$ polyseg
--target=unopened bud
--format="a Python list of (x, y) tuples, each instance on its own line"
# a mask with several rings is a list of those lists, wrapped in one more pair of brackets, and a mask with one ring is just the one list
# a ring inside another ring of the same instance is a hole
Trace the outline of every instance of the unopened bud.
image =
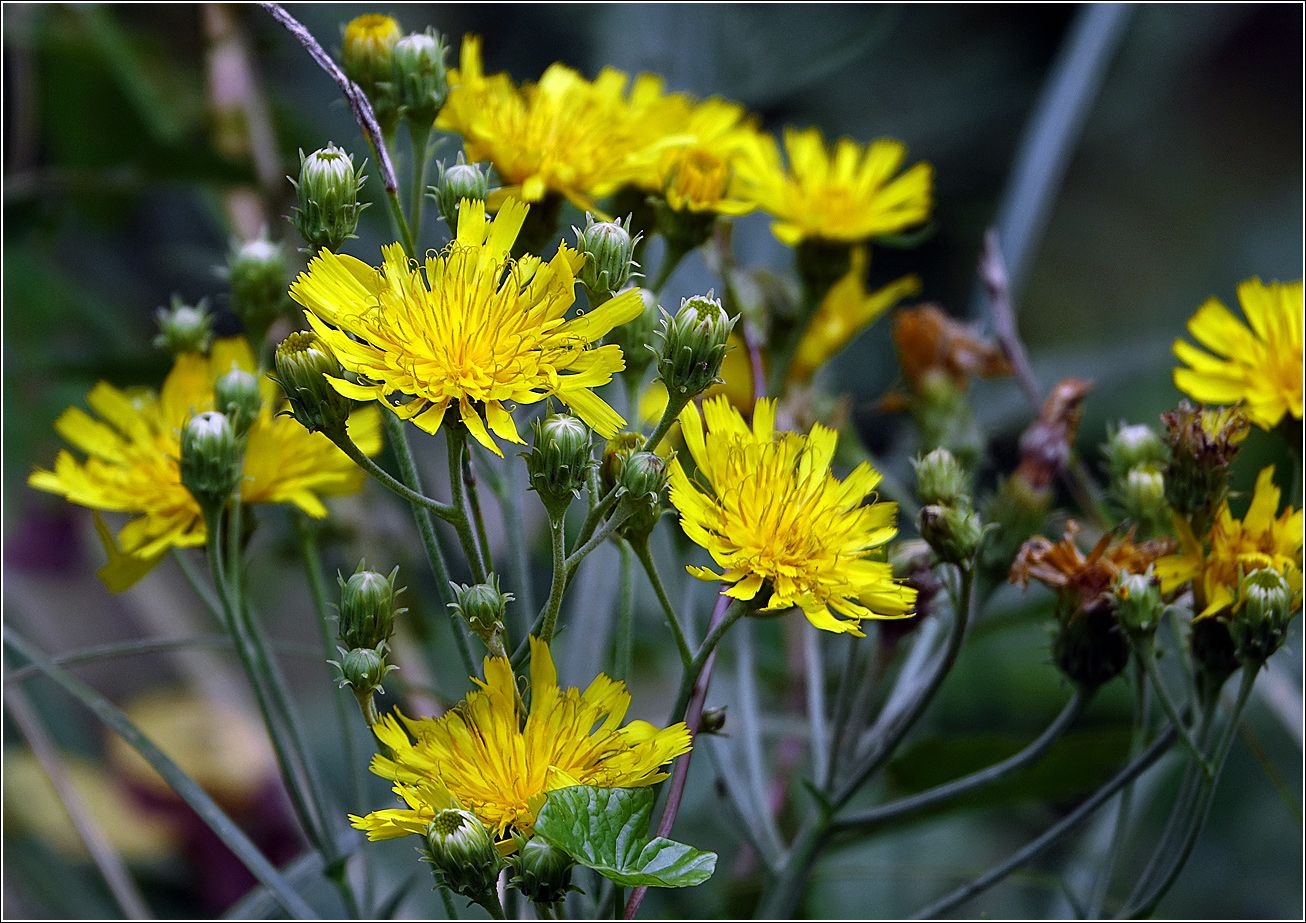
[(379, 14), (365, 14), (352, 20), (345, 28), (342, 49), (342, 62), (346, 75), (361, 87), (372, 103), (377, 118), (384, 132), (397, 124), (398, 110), (394, 100), (392, 78), (392, 59), (395, 46), (403, 34), (400, 24), (392, 17)]
[(278, 347), (275, 356), (277, 380), (288, 397), (293, 416), (311, 432), (325, 432), (329, 435), (344, 432), (350, 408), (350, 400), (333, 388), (327, 377), (340, 377), (343, 371), (329, 349), (316, 334), (309, 332), (295, 332), (286, 337)]
[(1161, 469), (1151, 465), (1141, 465), (1129, 471), (1122, 480), (1112, 485), (1112, 495), (1127, 518), (1141, 525), (1145, 532), (1153, 533), (1161, 529), (1168, 520), (1169, 507), (1165, 493), (1165, 478)]
[(223, 505), (240, 482), (243, 457), (243, 450), (226, 416), (216, 411), (206, 411), (192, 417), (182, 429), (180, 441), (180, 470), (182, 483), (204, 510)]
[(331, 144), (304, 158), (301, 151), (301, 168), (299, 178), (295, 183), (299, 195), (294, 222), (301, 235), (314, 252), (321, 249), (335, 251), (348, 239), (354, 236), (361, 210), (358, 195), (365, 177), (354, 168), (351, 156), (342, 149)]
[(1168, 459), (1169, 451), (1159, 435), (1147, 424), (1121, 425), (1109, 437), (1102, 449), (1105, 457), (1110, 482), (1122, 481), (1131, 470), (1143, 465), (1162, 467)]
[(619, 221), (596, 222), (587, 212), (585, 230), (573, 227), (578, 239), (577, 249), (587, 257), (578, 277), (594, 304), (605, 301), (624, 286), (631, 273), (634, 249), (641, 235), (632, 236), (629, 229), (631, 220), (628, 216), (624, 225)]
[(488, 644), (495, 633), (503, 628), (506, 604), (513, 600), (513, 596), (500, 590), (497, 577), (491, 573), (486, 583), (471, 585), (452, 584), (457, 601), (448, 605), (460, 614), (474, 633)]
[(922, 458), (912, 462), (918, 479), (917, 493), (923, 504), (948, 506), (957, 504), (964, 499), (969, 502), (969, 487), (967, 474), (955, 457), (946, 448), (937, 448)]
[(1245, 664), (1262, 664), (1286, 641), (1291, 614), (1292, 592), (1285, 577), (1271, 568), (1261, 568), (1243, 577), (1240, 583), (1233, 615), (1229, 622), (1229, 630), (1237, 652), (1238, 659)]
[(287, 290), (289, 273), (283, 248), (279, 245), (261, 237), (237, 244), (229, 255), (226, 270), (230, 288), (231, 308), (254, 338), (261, 338), (273, 320), (282, 313), (288, 301)]
[(648, 452), (636, 452), (625, 459), (621, 466), (620, 485), (627, 494), (623, 502), (636, 505), (635, 511), (624, 520), (620, 528), (620, 534), (626, 538), (647, 537), (657, 525), (662, 510), (662, 493), (667, 481), (666, 463), (658, 455)]
[(394, 43), (392, 54), (392, 83), (395, 102), (406, 119), (413, 124), (423, 123), (428, 129), (441, 109), (449, 90), (445, 59), (447, 50), (443, 38), (429, 28), (425, 33), (410, 34)]
[(1113, 678), (1123, 670), (1128, 661), (1130, 650), (1128, 642), (1117, 621), (1114, 612), (1114, 601), (1110, 595), (1104, 595), (1088, 606), (1074, 612), (1060, 624), (1058, 633), (1053, 645), (1053, 658), (1059, 669), (1070, 679), (1081, 687), (1093, 689)]
[(698, 733), (715, 734), (720, 734), (724, 728), (727, 720), (727, 706), (717, 706), (704, 709), (700, 721)]
[(389, 672), (397, 668), (387, 664), (384, 652), (372, 648), (356, 648), (344, 652), (339, 666), (341, 675), (338, 684), (341, 688), (349, 686), (361, 700), (377, 691), (383, 691), (381, 685)]
[(1149, 567), (1145, 573), (1139, 574), (1121, 571), (1113, 591), (1116, 615), (1119, 622), (1126, 631), (1137, 637), (1149, 637), (1156, 631), (1164, 610), (1159, 588)]
[(1250, 427), (1247, 416), (1236, 409), (1209, 411), (1194, 407), (1186, 401), (1181, 401), (1177, 409), (1162, 416), (1168, 427), (1166, 439), (1171, 451), (1169, 464), (1165, 471), (1166, 498), (1175, 511), (1189, 519), (1195, 533), (1201, 535), (1226, 496), (1229, 467)]
[(237, 367), (233, 364), (232, 369), (217, 379), (214, 386), (214, 403), (217, 410), (226, 415), (237, 438), (241, 438), (246, 434), (258, 415), (262, 405), (262, 398), (257, 380), (253, 374)]
[(454, 164), (446, 167), (443, 163), (437, 164), (437, 183), (428, 190), (435, 199), (438, 210), (451, 232), (456, 232), (458, 208), (463, 199), (484, 201), (489, 194), (489, 181), (487, 175), (478, 164), (467, 164), (460, 150)]
[(920, 535), (928, 544), (941, 561), (967, 567), (980, 548), (984, 532), (979, 518), (972, 510), (969, 502), (964, 501), (952, 506), (928, 505), (921, 509), (917, 522)]
[(527, 899), (538, 905), (552, 905), (565, 898), (568, 892), (574, 889), (571, 884), (572, 873), (575, 863), (566, 852), (537, 836), (520, 843), (518, 851), (509, 861), (514, 874), (510, 881)]
[(432, 865), (437, 881), (449, 890), (479, 902), (488, 900), (494, 892), (502, 861), (487, 828), (473, 813), (457, 809), (447, 809), (436, 812), (427, 832), (427, 859)]
[(174, 295), (169, 308), (159, 308), (156, 315), (160, 331), (153, 341), (154, 345), (175, 356), (187, 353), (207, 354), (212, 341), (212, 317), (207, 308), (207, 303), (204, 299), (194, 306), (185, 305), (179, 297)]
[(527, 456), (527, 465), (531, 488), (538, 492), (552, 515), (559, 508), (563, 510), (585, 485), (588, 470), (592, 462), (590, 451), (590, 433), (579, 418), (565, 414), (551, 414), (542, 421), (534, 423), (535, 437), (533, 449)]
[(672, 395), (685, 396), (697, 395), (717, 381), (728, 338), (736, 320), (727, 316), (720, 301), (709, 295), (684, 299), (680, 310), (674, 318), (665, 317), (663, 328), (663, 345), (658, 367), (661, 378)]
[(395, 589), (394, 583), (399, 567), (394, 568), (388, 576), (366, 568), (366, 562), (360, 562), (355, 572), (347, 580), (338, 576), (341, 593), (338, 626), (338, 638), (345, 648), (380, 648), (393, 634), (395, 617), (405, 610), (394, 605), (403, 588)]

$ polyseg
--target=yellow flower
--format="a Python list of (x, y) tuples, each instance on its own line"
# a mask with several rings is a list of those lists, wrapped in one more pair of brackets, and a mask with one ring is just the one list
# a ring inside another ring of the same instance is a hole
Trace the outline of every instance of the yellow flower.
[[(589, 348), (594, 341), (640, 314), (644, 303), (633, 289), (572, 320), (564, 319), (575, 298), (575, 277), (584, 257), (564, 244), (548, 264), (530, 255), (514, 262), (508, 255), (529, 210), (523, 203), (509, 199), (494, 220), (487, 219), (484, 202), (465, 200), (459, 210), (458, 235), (442, 253), (428, 255), (423, 272), (407, 260), (398, 244), (384, 248), (384, 265), (377, 271), (354, 257), (323, 251), (291, 285), (290, 295), (306, 309), (307, 320), (347, 370), (360, 376), (358, 383), (331, 378), (333, 386), (348, 398), (383, 401), (392, 411), (430, 433), (437, 432), (447, 411), (455, 407), (468, 431), (490, 451), (503, 455), (485, 428), (507, 441), (522, 444), (506, 402), (530, 404), (555, 396), (604, 437), (611, 437), (625, 421), (592, 391), (624, 368), (624, 356), (616, 344)], [(395, 394), (410, 398), (393, 404)]]
[[(210, 359), (191, 352), (179, 355), (159, 394), (142, 388), (125, 391), (100, 381), (86, 399), (101, 421), (77, 407), (67, 408), (54, 425), (61, 436), (88, 457), (80, 462), (67, 450), (60, 451), (52, 471), (36, 469), (27, 483), (92, 509), (134, 515), (115, 539), (97, 518), (97, 526), (110, 560), (98, 573), (112, 592), (121, 592), (146, 573), (171, 548), (203, 545), (205, 533), (202, 511), (179, 477), (180, 431), (192, 415), (213, 408), (214, 381), (234, 364), (252, 373), (257, 367), (247, 342), (242, 338), (216, 341)], [(291, 503), (318, 519), (327, 515), (318, 494), (337, 495), (358, 491), (366, 476), (324, 436), (310, 433), (288, 416), (274, 414), (286, 402), (274, 382), (261, 379), (263, 405), (248, 434), (240, 494), (243, 503)], [(380, 414), (370, 408), (349, 420), (349, 434), (366, 454), (373, 455), (381, 449)]]
[(573, 785), (626, 788), (649, 786), (668, 777), (659, 767), (691, 749), (690, 732), (683, 722), (664, 730), (639, 720), (620, 727), (631, 700), (624, 684), (600, 674), (583, 693), (578, 688), (560, 689), (548, 645), (531, 636), (530, 708), (523, 716), (511, 667), (506, 658), (485, 658), (485, 680), (460, 704), (440, 718), (411, 719), (387, 715), (373, 730), (393, 756), (376, 755), (371, 771), (389, 780), (408, 807), (375, 811), (365, 817), (351, 816), (352, 823), (375, 840), (425, 833), (435, 813), (455, 806), (473, 812), (502, 842), (513, 830), (529, 832), (550, 791)]
[(674, 211), (738, 215), (753, 211), (755, 203), (743, 195), (737, 175), (743, 163), (756, 163), (763, 155), (763, 137), (757, 130), (755, 121), (740, 104), (717, 98), (695, 103), (684, 97), (677, 97), (684, 107), (679, 119), (668, 119), (663, 126), (665, 133), (654, 167), (635, 179), (635, 184), (646, 191), (663, 197)]
[[(696, 578), (735, 584), (723, 594), (748, 601), (756, 597), (766, 583), (771, 594), (764, 609), (772, 612), (799, 605), (813, 625), (826, 630), (861, 635), (860, 619), (902, 617), (912, 609), (916, 591), (893, 582), (890, 564), (875, 554), (896, 534), (896, 503), (862, 503), (880, 481), (880, 474), (864, 462), (841, 483), (828, 468), (838, 440), (835, 432), (817, 423), (809, 436), (775, 431), (775, 401), (762, 399), (754, 408), (752, 431), (724, 395), (703, 402), (703, 419), (691, 404), (680, 416), (684, 440), (707, 490), (692, 483), (677, 458), (670, 463), (670, 500), (680, 513), (682, 527), (691, 539), (709, 551), (724, 573), (696, 567), (687, 568)], [(842, 620), (831, 614), (831, 609), (851, 620)]]
[(921, 292), (921, 280), (915, 275), (905, 276), (873, 292), (866, 290), (865, 277), (868, 255), (866, 246), (853, 247), (850, 268), (846, 275), (832, 286), (822, 301), (801, 341), (787, 376), (793, 381), (802, 382), (850, 343), (860, 332), (901, 299)]
[(775, 236), (790, 247), (809, 239), (854, 243), (878, 236), (896, 233), (926, 220), (932, 207), (933, 168), (927, 163), (917, 163), (898, 176), (893, 177), (906, 158), (906, 146), (893, 139), (879, 139), (866, 146), (842, 137), (829, 152), (819, 129), (786, 129), (783, 137), (789, 165), (785, 170), (776, 141), (768, 136), (758, 163), (744, 163), (747, 194), (765, 211), (779, 219), (771, 225)]
[(680, 100), (663, 94), (661, 78), (640, 74), (627, 94), (627, 75), (605, 68), (593, 82), (561, 64), (550, 65), (537, 83), (516, 87), (506, 73), (484, 76), (479, 36), (464, 38), (458, 74), (451, 76), (451, 90), (435, 126), (462, 136), (469, 161), (490, 161), (508, 186), (508, 193), (527, 202), (538, 202), (550, 191), (563, 195), (582, 210), (594, 210), (593, 200), (611, 192), (658, 153), (656, 142), (664, 133), (663, 124), (679, 112)]
[(1189, 333), (1211, 353), (1178, 338), (1173, 345), (1174, 354), (1189, 367), (1177, 367), (1172, 374), (1177, 388), (1199, 401), (1229, 405), (1240, 401), (1251, 422), (1267, 430), (1277, 426), (1286, 413), (1299, 420), (1303, 417), (1303, 281), (1264, 284), (1256, 277), (1238, 285), (1238, 299), (1251, 328), (1235, 317), (1219, 299), (1209, 298), (1186, 323)]
[(1301, 605), (1303, 581), (1302, 572), (1303, 512), (1288, 507), (1276, 515), (1281, 492), (1273, 483), (1274, 467), (1263, 468), (1258, 476), (1249, 508), (1241, 520), (1233, 519), (1226, 501), (1218, 512), (1206, 538), (1206, 548), (1180, 516), (1174, 517), (1182, 552), (1157, 561), (1156, 570), (1163, 592), (1171, 592), (1191, 580), (1198, 619), (1214, 615), (1232, 604), (1242, 576), (1259, 569), (1270, 568), (1284, 576), (1292, 593), (1294, 608)]

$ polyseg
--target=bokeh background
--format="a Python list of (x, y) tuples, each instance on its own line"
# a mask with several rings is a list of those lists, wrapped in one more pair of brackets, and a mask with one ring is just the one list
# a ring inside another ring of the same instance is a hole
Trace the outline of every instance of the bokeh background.
[[(273, 238), (297, 242), (287, 221), (299, 154), (336, 141), (362, 159), (366, 150), (335, 87), (290, 37), (254, 5), (4, 5), (3, 507), (5, 620), (54, 654), (138, 638), (210, 631), (171, 564), (123, 596), (111, 597), (92, 576), (102, 560), (87, 513), (24, 486), (32, 465), (50, 465), (60, 445), (51, 423), (101, 378), (120, 386), (159, 384), (168, 360), (151, 346), (155, 311), (175, 294), (225, 309), (219, 266), (233, 238), (267, 223)], [(1016, 309), (1043, 387), (1068, 374), (1094, 379), (1079, 445), (1091, 465), (1109, 422), (1153, 422), (1175, 402), (1170, 345), (1196, 307), (1211, 294), (1232, 305), (1236, 283), (1251, 276), (1285, 281), (1302, 277), (1302, 8), (1297, 5), (1162, 5), (1132, 8), (1055, 196)], [(873, 283), (916, 271), (929, 299), (958, 316), (971, 317), (979, 243), (1004, 194), (1025, 126), (1081, 8), (1067, 5), (405, 5), (288, 5), (332, 51), (345, 21), (361, 12), (391, 12), (411, 31), (433, 25), (456, 42), (467, 31), (484, 35), (486, 68), (533, 80), (555, 60), (593, 76), (602, 66), (661, 73), (670, 89), (742, 101), (770, 128), (817, 124), (830, 136), (898, 137), (937, 171), (936, 233), (914, 250), (876, 250)], [(1298, 917), (1302, 909), (1302, 647), (1299, 630), (1262, 682), (1224, 776), (1209, 826), (1161, 914), (1176, 917)], [(1080, 789), (1052, 771), (984, 803), (825, 857), (806, 910), (812, 916), (899, 916), (999, 860), (1066, 810)], [(1011, 614), (981, 623), (910, 752), (891, 769), (889, 787), (948, 777), (977, 740), (1029, 738), (1059, 709), (1067, 694), (1047, 659), (1046, 598), (1011, 594)], [(84, 773), (92, 801), (123, 811), (124, 850), (160, 915), (210, 915), (240, 893), (232, 866), (109, 747), (95, 720), (42, 680), (21, 687), (59, 746)], [(118, 703), (162, 695), (177, 746), (195, 746), (195, 765), (213, 767), (212, 753), (240, 754), (226, 776), (209, 781), (283, 858), (297, 852), (256, 735), (241, 734), (242, 687), (223, 653), (199, 648), (86, 662), (77, 673)], [(7, 914), (91, 917), (115, 911), (95, 873), (69, 839), (6, 712), (4, 886)], [(263, 600), (310, 718), (332, 735), (323, 666), (312, 658), (315, 630), (284, 519), (267, 514), (254, 568), (273, 586)], [(647, 914), (746, 914), (755, 895), (747, 857), (735, 854), (704, 763), (698, 767), (677, 837), (723, 853), (716, 880), (694, 891), (650, 897)], [(1107, 834), (1100, 823), (967, 908), (1000, 916), (1071, 916)], [(415, 625), (437, 607), (415, 558), (407, 513), (373, 490), (342, 504), (330, 564), (349, 569), (359, 555), (413, 566)], [(905, 477), (905, 433), (871, 408), (897, 375), (884, 321), (837, 359), (824, 382), (851, 397), (861, 434)], [(1131, 692), (1118, 680), (1090, 713), (1081, 759), (1108, 767), (1123, 745)], [(975, 407), (999, 457), (1010, 455), (1028, 412), (1010, 382), (978, 387)], [(786, 698), (782, 629), (772, 621), (755, 629), (768, 704)], [(784, 270), (787, 254), (754, 215), (735, 232), (742, 263)], [(642, 649), (637, 698), (654, 718), (667, 695), (660, 649)], [(370, 209), (349, 252), (370, 259), (388, 234), (382, 207)], [(714, 283), (695, 257), (677, 271), (667, 294), (692, 295)], [(1247, 481), (1278, 449), (1257, 431), (1239, 463)], [(224, 703), (233, 717), (182, 723), (193, 700)], [(565, 680), (593, 674), (599, 654), (576, 650), (563, 665)], [(1163, 764), (1142, 790), (1163, 793), (1177, 784), (1177, 764)], [(728, 659), (713, 696), (732, 701)], [(404, 913), (429, 913), (424, 882)], [(1151, 840), (1142, 839), (1122, 861), (1145, 861)], [(640, 601), (649, 636), (657, 633), (657, 613)], [(406, 876), (412, 853), (406, 845), (392, 857)], [(457, 675), (430, 682), (458, 696)], [(328, 739), (322, 759), (340, 761)]]

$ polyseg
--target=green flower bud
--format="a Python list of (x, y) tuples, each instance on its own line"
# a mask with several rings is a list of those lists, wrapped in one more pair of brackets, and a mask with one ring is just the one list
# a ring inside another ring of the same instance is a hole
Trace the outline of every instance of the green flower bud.
[(589, 294), (592, 305), (605, 301), (625, 285), (634, 266), (633, 254), (640, 235), (632, 236), (629, 230), (631, 219), (628, 215), (624, 227), (620, 220), (613, 222), (597, 222), (587, 213), (585, 230), (573, 227), (578, 239), (577, 249), (587, 257), (579, 273), (579, 280)]
[(535, 439), (532, 451), (526, 456), (531, 489), (538, 491), (553, 516), (558, 510), (563, 510), (585, 485), (587, 473), (592, 461), (590, 450), (590, 432), (578, 418), (565, 414), (551, 414), (542, 421), (534, 423)]
[(279, 245), (261, 237), (235, 245), (228, 257), (228, 264), (225, 271), (230, 287), (231, 309), (241, 320), (252, 337), (261, 338), (273, 320), (283, 312), (289, 301), (287, 293), (289, 272), (283, 248)]
[(490, 900), (494, 892), (502, 861), (489, 832), (481, 821), (472, 813), (457, 809), (446, 809), (436, 813), (427, 831), (427, 850), (425, 858), (432, 864), (434, 874), (440, 885), (478, 902)]
[(604, 343), (614, 343), (621, 348), (626, 364), (623, 374), (631, 394), (637, 393), (646, 372), (656, 355), (652, 345), (659, 326), (658, 322), (660, 309), (654, 294), (646, 289), (640, 289), (640, 296), (645, 306), (643, 312), (632, 320), (614, 329), (604, 337)]
[(628, 456), (621, 465), (620, 484), (626, 494), (625, 502), (637, 504), (635, 511), (623, 521), (618, 532), (625, 538), (647, 537), (656, 526), (662, 512), (662, 492), (667, 480), (666, 463), (656, 453), (636, 452)]
[(257, 417), (262, 405), (262, 398), (257, 380), (254, 375), (238, 367), (233, 363), (232, 369), (217, 379), (214, 386), (215, 406), (218, 411), (226, 415), (237, 438), (242, 438)]
[(572, 873), (575, 863), (564, 851), (539, 837), (535, 837), (520, 843), (517, 853), (510, 858), (509, 863), (515, 874), (509, 882), (529, 900), (538, 905), (551, 905), (565, 898), (569, 891), (576, 890), (571, 884)]
[(993, 538), (984, 546), (983, 559), (985, 567), (998, 574), (1004, 579), (1023, 543), (1041, 530), (1052, 501), (1051, 489), (1034, 486), (1018, 472), (1002, 482), (998, 490), (984, 505), (984, 521), (993, 524)]
[(1149, 637), (1156, 631), (1164, 610), (1159, 588), (1149, 567), (1144, 574), (1135, 574), (1124, 571), (1120, 573), (1113, 591), (1115, 610), (1118, 621), (1125, 630), (1136, 637)]
[(1065, 675), (1079, 686), (1091, 689), (1096, 688), (1119, 674), (1128, 662), (1130, 650), (1128, 641), (1117, 622), (1112, 597), (1105, 595), (1087, 607), (1074, 613), (1061, 624), (1053, 646), (1053, 657), (1057, 666)]
[(320, 249), (337, 250), (345, 240), (353, 237), (363, 205), (358, 202), (358, 194), (365, 178), (359, 170), (355, 171), (351, 156), (342, 149), (331, 144), (306, 158), (301, 154), (301, 168), (298, 181), (294, 181), (298, 194), (298, 205), (293, 221), (303, 238), (315, 252)]
[(923, 504), (948, 506), (957, 504), (964, 499), (969, 503), (969, 487), (967, 474), (951, 452), (944, 448), (937, 448), (925, 456), (912, 462), (918, 479), (918, 494)]
[(704, 708), (700, 721), (698, 733), (703, 734), (720, 734), (725, 726), (727, 718), (727, 706)]
[(1141, 465), (1128, 472), (1122, 480), (1112, 485), (1112, 494), (1125, 516), (1137, 523), (1148, 533), (1153, 533), (1164, 527), (1169, 517), (1169, 507), (1165, 494), (1165, 479), (1161, 469), (1152, 465)]
[(626, 460), (641, 451), (644, 441), (643, 437), (636, 433), (620, 432), (606, 442), (600, 468), (600, 480), (605, 494), (620, 485)]
[(156, 315), (161, 332), (153, 339), (153, 344), (174, 356), (189, 353), (207, 355), (212, 341), (212, 315), (208, 312), (206, 299), (193, 306), (185, 305), (179, 297), (174, 295), (169, 308), (159, 308)]
[(1226, 496), (1229, 467), (1250, 427), (1247, 416), (1237, 409), (1208, 411), (1194, 407), (1186, 401), (1181, 401), (1177, 409), (1162, 416), (1168, 427), (1166, 441), (1171, 450), (1169, 463), (1165, 471), (1166, 498), (1175, 511), (1188, 518), (1195, 534), (1202, 535)]
[(216, 411), (206, 411), (192, 417), (182, 429), (180, 441), (180, 465), (181, 481), (204, 510), (222, 506), (240, 482), (243, 458), (243, 449), (226, 416)]
[(387, 576), (366, 568), (366, 562), (360, 562), (356, 570), (347, 580), (338, 576), (341, 593), (338, 624), (338, 637), (344, 648), (380, 648), (393, 634), (395, 617), (405, 610), (394, 605), (403, 588), (395, 589), (394, 582), (398, 572), (398, 566)]
[(372, 648), (357, 648), (346, 651), (342, 648), (343, 660), (338, 665), (341, 674), (338, 685), (342, 688), (349, 685), (358, 697), (369, 697), (373, 692), (382, 691), (381, 685), (386, 675), (395, 668), (387, 663), (383, 652)]
[(489, 181), (487, 175), (478, 164), (467, 164), (460, 150), (454, 164), (447, 167), (442, 163), (437, 164), (437, 184), (429, 188), (429, 194), (434, 197), (438, 210), (451, 232), (456, 231), (458, 207), (464, 198), (483, 202), (489, 194)]
[(1237, 652), (1238, 659), (1245, 664), (1262, 664), (1286, 641), (1291, 614), (1292, 593), (1287, 581), (1280, 573), (1268, 568), (1253, 571), (1241, 579), (1233, 615), (1229, 622), (1229, 631)]
[(490, 574), (487, 583), (472, 585), (451, 584), (456, 596), (456, 602), (448, 605), (465, 619), (472, 631), (488, 645), (492, 637), (503, 628), (506, 604), (514, 599), (512, 594), (500, 592), (497, 576)]
[(445, 59), (447, 49), (442, 37), (429, 28), (425, 33), (411, 34), (397, 41), (393, 46), (391, 79), (395, 103), (409, 122), (430, 127), (443, 105), (449, 91)]
[(736, 319), (729, 318), (718, 300), (709, 292), (707, 296), (698, 296), (684, 300), (676, 317), (664, 317), (662, 351), (658, 366), (660, 376), (672, 395), (697, 395), (717, 381), (728, 338)]
[(346, 75), (362, 89), (372, 103), (377, 118), (383, 132), (391, 130), (398, 123), (398, 108), (394, 99), (392, 77), (394, 48), (403, 34), (400, 24), (392, 17), (379, 14), (365, 14), (354, 19), (345, 27), (342, 47), (342, 62)]
[(1122, 481), (1131, 470), (1143, 465), (1162, 467), (1168, 461), (1169, 450), (1156, 432), (1146, 424), (1122, 425), (1110, 434), (1102, 449), (1106, 462), (1110, 482)]
[(920, 510), (917, 522), (919, 533), (941, 561), (961, 565), (968, 565), (979, 550), (984, 532), (979, 518), (972, 510), (969, 501), (963, 501), (955, 506), (927, 505)]
[(311, 432), (344, 433), (351, 402), (332, 387), (327, 377), (341, 377), (342, 370), (338, 362), (316, 334), (309, 332), (294, 332), (282, 341), (275, 354), (276, 378), (289, 399), (292, 415)]

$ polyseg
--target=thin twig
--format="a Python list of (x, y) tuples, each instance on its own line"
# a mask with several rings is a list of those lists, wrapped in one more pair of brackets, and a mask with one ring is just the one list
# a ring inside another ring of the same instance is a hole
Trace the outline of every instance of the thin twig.
[(397, 195), (398, 187), (395, 171), (372, 107), (361, 88), (350, 80), (306, 28), (277, 3), (263, 2), (258, 4), (297, 38), (314, 59), (340, 87), (362, 131), (376, 149), (379, 170), (388, 195)]
[(994, 331), (1021, 387), (1036, 413), (1042, 408), (1043, 399), (1031, 368), (1027, 352), (1018, 333), (1010, 290), (1010, 283), (997, 229), (991, 226), (984, 234), (984, 247), (979, 264), (979, 275), (988, 295)]

